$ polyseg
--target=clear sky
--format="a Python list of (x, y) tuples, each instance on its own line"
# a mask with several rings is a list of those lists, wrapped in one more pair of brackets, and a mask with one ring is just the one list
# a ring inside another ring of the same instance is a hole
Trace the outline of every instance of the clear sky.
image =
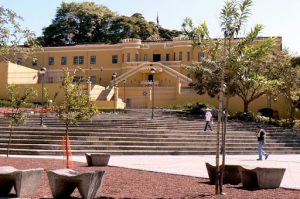
[[(210, 31), (211, 36), (220, 38), (221, 34), (219, 23), (219, 13), (224, 4), (225, 0), (94, 0), (95, 3), (104, 5), (120, 15), (130, 16), (137, 12), (141, 13), (147, 21), (156, 21), (156, 17), (158, 12), (160, 25), (165, 28), (180, 30), (184, 18), (188, 17), (192, 18), (195, 24), (199, 24), (203, 21), (206, 21)], [(282, 36), (283, 40), (283, 47), (288, 48), (291, 53), (300, 55), (300, 0), (253, 0), (252, 13), (247, 24), (245, 31), (246, 32), (256, 24), (263, 24), (265, 28), (260, 36)], [(39, 36), (42, 32), (42, 28), (48, 26), (55, 17), (56, 10), (63, 1), (61, 0), (0, 0), (0, 5), (12, 10), (24, 18), (23, 26), (27, 27), (33, 31)], [(81, 0), (65, 0), (65, 2), (84, 2)]]

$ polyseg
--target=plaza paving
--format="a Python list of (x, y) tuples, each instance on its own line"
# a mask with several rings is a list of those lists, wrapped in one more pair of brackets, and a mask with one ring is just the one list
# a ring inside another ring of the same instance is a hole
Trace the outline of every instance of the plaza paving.
[[(211, 155), (165, 155), (161, 156), (157, 155), (114, 155), (110, 157), (109, 166), (115, 166), (136, 169), (159, 172), (163, 172), (167, 173), (199, 177), (208, 178), (207, 171), (206, 172), (205, 161), (215, 165), (215, 156)], [(268, 160), (257, 161), (257, 155), (226, 155), (226, 164), (236, 164), (248, 166), (267, 167), (276, 167), (287, 168), (282, 181), (281, 187), (294, 189), (300, 189), (300, 155), (273, 155), (271, 154)], [(73, 161), (86, 162), (85, 156), (72, 156)], [(51, 158), (62, 159), (62, 156), (30, 156), (30, 157), (47, 158)], [(20, 156), (23, 157), (27, 157), (29, 156)]]

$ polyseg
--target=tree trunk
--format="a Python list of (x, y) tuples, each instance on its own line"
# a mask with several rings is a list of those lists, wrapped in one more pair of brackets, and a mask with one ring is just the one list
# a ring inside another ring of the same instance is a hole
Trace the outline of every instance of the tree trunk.
[(10, 132), (8, 145), (7, 150), (7, 159), (9, 157), (10, 149), (11, 142), (12, 136), (13, 126), (10, 127)]
[(69, 124), (70, 123), (66, 122), (65, 138), (65, 145), (66, 159), (66, 166), (69, 170), (70, 167), (69, 162), (69, 143), (68, 130)]
[(296, 105), (298, 105), (294, 102), (292, 102), (291, 107), (291, 113), (290, 118), (290, 122), (293, 122), (295, 119), (295, 113)]
[(222, 154), (222, 161), (221, 178), (221, 193), (223, 193), (223, 188), (222, 190), (223, 184), (224, 172), (225, 168), (226, 152), (226, 141), (227, 123), (227, 109), (229, 102), (229, 98), (227, 95), (226, 104), (225, 106), (223, 102), (223, 108), (222, 125), (222, 144), (221, 148)]
[[(216, 151), (216, 175), (215, 193), (216, 195), (220, 195), (222, 190), (221, 176), (219, 163), (220, 145), (220, 135), (223, 111), (224, 89), (224, 72), (222, 72), (221, 83), (221, 85), (219, 95), (219, 102), (218, 119), (217, 132)], [(223, 69), (222, 71), (224, 71)]]
[(247, 113), (249, 112), (249, 101), (245, 100), (244, 101), (244, 112)]

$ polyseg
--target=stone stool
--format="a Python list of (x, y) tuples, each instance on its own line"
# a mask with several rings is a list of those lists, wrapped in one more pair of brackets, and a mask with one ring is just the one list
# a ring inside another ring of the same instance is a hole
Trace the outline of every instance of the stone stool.
[(47, 171), (47, 173), (52, 194), (54, 198), (69, 198), (72, 193), (75, 189), (76, 188), (78, 189), (83, 199), (93, 199), (100, 188), (103, 180), (103, 178), (105, 171), (95, 171), (83, 173), (78, 172), (71, 169), (56, 169), (58, 170), (53, 170)]
[(110, 154), (106, 153), (87, 153), (85, 154), (88, 166), (107, 166), (110, 158)]
[(4, 166), (0, 167), (0, 196), (5, 196), (9, 194), (12, 188), (13, 187), (14, 187), (17, 197), (23, 197), (21, 198), (28, 197), (33, 197), (35, 192), (39, 187), (44, 170), (43, 168), (30, 169), (26, 170), (19, 170), (13, 167), (9, 166)]

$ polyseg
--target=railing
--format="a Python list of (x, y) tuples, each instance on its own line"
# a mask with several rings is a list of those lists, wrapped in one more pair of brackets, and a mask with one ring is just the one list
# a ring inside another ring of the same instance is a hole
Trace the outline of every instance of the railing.
[(178, 65), (182, 64), (181, 63), (181, 61), (161, 61), (161, 63), (167, 66)]
[[(141, 81), (140, 84), (144, 86), (151, 86), (152, 85), (152, 81)], [(154, 81), (154, 85), (157, 86), (159, 85), (159, 81)]]
[(133, 67), (135, 67), (143, 63), (143, 62), (147, 62), (148, 61), (143, 61), (139, 62), (133, 61), (135, 62), (124, 62), (122, 66)]
[[(142, 61), (135, 61), (133, 62), (125, 62), (123, 63), (123, 67), (135, 67), (140, 65), (144, 63), (152, 63), (152, 64), (156, 62)], [(167, 66), (177, 65), (181, 65), (181, 62), (183, 61), (160, 61), (156, 63), (161, 63)]]

